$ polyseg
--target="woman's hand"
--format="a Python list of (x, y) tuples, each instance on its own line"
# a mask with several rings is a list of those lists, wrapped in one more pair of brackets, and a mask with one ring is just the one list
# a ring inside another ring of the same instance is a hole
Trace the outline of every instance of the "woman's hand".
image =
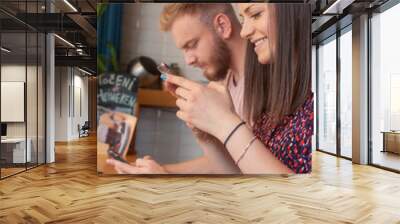
[[(202, 131), (199, 129), (194, 127), (194, 128), (191, 129), (193, 134), (196, 138), (198, 142), (210, 143), (217, 144), (220, 142), (217, 138), (212, 135), (209, 134), (209, 133)], [(188, 125), (189, 128), (192, 125)]]
[(166, 174), (168, 173), (165, 169), (149, 156), (146, 156), (142, 158), (144, 159), (137, 159), (134, 164), (129, 164), (113, 159), (107, 159), (107, 163), (114, 166), (114, 168), (117, 172), (119, 174)]
[(180, 119), (193, 126), (216, 137), (222, 142), (236, 124), (240, 122), (240, 120), (234, 111), (233, 104), (229, 93), (226, 87), (215, 82), (211, 82), (206, 86), (197, 83), (178, 76), (168, 75), (167, 82), (177, 86), (175, 93), (178, 97), (176, 103), (179, 108), (177, 115)]

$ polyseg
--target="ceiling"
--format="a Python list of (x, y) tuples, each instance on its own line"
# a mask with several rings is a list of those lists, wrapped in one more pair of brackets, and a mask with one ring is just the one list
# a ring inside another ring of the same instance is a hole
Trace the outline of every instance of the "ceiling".
[[(55, 33), (61, 38), (55, 37), (55, 43), (56, 65), (60, 65), (79, 66), (93, 72), (96, 72), (96, 27), (97, 23), (96, 16), (96, 0), (50, 0), (46, 6), (45, 0), (0, 0), (0, 22), (2, 33), (2, 45), (12, 50), (7, 56), (7, 60), (14, 61), (20, 61), (25, 59), (25, 55), (28, 58), (36, 57), (37, 46), (36, 33), (50, 32)], [(26, 29), (28, 33), (25, 39), (25, 33)], [(39, 44), (39, 49), (44, 45)], [(6, 53), (2, 51), (2, 56)], [(28, 34), (32, 32), (36, 34)], [(62, 40), (66, 40), (69, 44)]]
[(328, 37), (335, 33), (339, 28), (339, 30), (347, 26), (352, 23), (352, 18), (357, 16), (368, 11), (372, 11), (389, 1), (387, 0), (307, 0), (308, 3), (312, 4), (313, 12), (313, 20), (312, 29), (313, 43), (315, 44)]
[[(28, 32), (53, 32), (74, 45), (74, 47), (59, 38), (55, 38), (56, 52), (56, 65), (73, 65), (85, 67), (96, 72), (96, 2), (128, 2), (117, 0), (50, 0), (46, 7), (45, 0), (0, 0), (0, 22), (2, 33), (2, 44), (13, 51), (6, 56), (10, 59), (24, 58), (27, 52), (30, 58), (37, 50), (36, 46), (37, 44), (34, 35), (29, 35), (25, 41), (25, 30), (28, 29)], [(332, 34), (341, 26), (346, 26), (347, 23), (351, 23), (351, 17), (376, 8), (389, 0), (304, 0), (304, 2), (311, 4), (313, 16), (312, 32), (314, 43)], [(291, 0), (286, 2), (303, 2), (303, 0)], [(335, 4), (335, 9), (326, 13), (327, 9), (332, 8)], [(27, 50), (24, 49), (27, 41)], [(339, 20), (344, 22), (337, 23)], [(48, 13), (51, 9), (52, 13)]]

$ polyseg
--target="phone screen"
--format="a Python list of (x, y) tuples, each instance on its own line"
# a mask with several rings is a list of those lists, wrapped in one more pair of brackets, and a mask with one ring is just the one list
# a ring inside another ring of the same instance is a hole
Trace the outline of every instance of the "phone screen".
[(157, 68), (160, 72), (165, 74), (168, 73), (169, 73), (170, 69), (168, 65), (165, 63), (164, 62), (160, 63), (157, 67)]

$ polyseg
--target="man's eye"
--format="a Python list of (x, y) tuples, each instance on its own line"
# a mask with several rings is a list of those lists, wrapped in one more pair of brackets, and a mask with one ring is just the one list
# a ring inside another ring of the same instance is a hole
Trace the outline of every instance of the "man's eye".
[(198, 41), (196, 41), (192, 43), (190, 47), (191, 48), (195, 48), (197, 45)]

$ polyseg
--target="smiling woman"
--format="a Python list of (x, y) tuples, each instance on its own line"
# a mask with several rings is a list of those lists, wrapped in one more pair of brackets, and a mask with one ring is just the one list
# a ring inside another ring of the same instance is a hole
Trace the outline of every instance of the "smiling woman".
[(250, 122), (254, 122), (253, 131), (278, 159), (295, 172), (302, 173), (311, 171), (311, 138), (313, 131), (313, 97), (311, 91), (311, 11), (308, 4), (269, 4), (242, 3), (238, 4), (243, 21), (241, 36), (249, 40), (246, 56), (244, 101), (243, 110), (246, 117)]
[(242, 25), (241, 36), (249, 40), (254, 46), (254, 50), (257, 54), (259, 62), (263, 64), (268, 63), (271, 59), (272, 50), (273, 52), (276, 49), (271, 49), (270, 41), (276, 42), (277, 37), (276, 30), (276, 18), (275, 11), (272, 5), (264, 4), (238, 4), (241, 12), (240, 15), (242, 18)]
[(265, 109), (278, 120), (284, 115), (293, 112), (297, 107), (303, 103), (310, 93), (311, 89), (311, 63), (310, 59), (311, 55), (311, 11), (308, 4), (268, 4), (240, 3), (239, 7), (244, 20), (242, 29), (241, 36), (249, 40), (246, 58), (245, 93), (245, 99), (249, 99), (244, 104), (244, 110), (249, 120), (256, 120)]

